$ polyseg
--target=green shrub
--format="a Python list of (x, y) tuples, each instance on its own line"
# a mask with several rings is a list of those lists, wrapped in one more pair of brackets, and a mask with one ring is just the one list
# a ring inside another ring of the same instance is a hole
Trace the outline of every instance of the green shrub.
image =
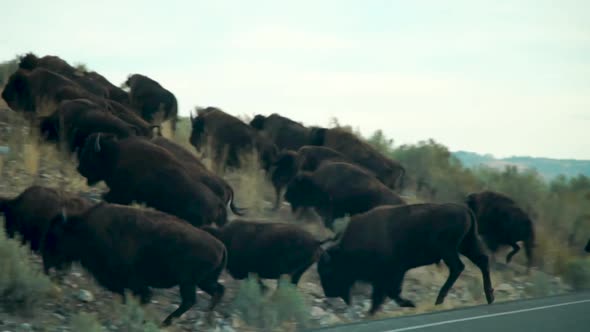
[(159, 332), (160, 330), (155, 322), (145, 313), (138, 300), (134, 298), (128, 290), (125, 294), (125, 304), (119, 304), (120, 308), (116, 311), (120, 313), (119, 317), (121, 326), (120, 328), (122, 331), (133, 332)]
[(91, 314), (82, 312), (71, 318), (70, 327), (72, 331), (96, 332), (104, 332), (105, 330), (103, 326), (97, 321), (95, 314)]
[(566, 271), (564, 276), (567, 282), (569, 282), (572, 287), (577, 290), (581, 290), (590, 289), (590, 259), (586, 258), (574, 258), (568, 262)]
[(309, 309), (302, 295), (295, 286), (290, 283), (289, 278), (281, 278), (278, 282), (278, 287), (274, 293), (264, 295), (255, 275), (251, 274), (248, 278), (241, 283), (233, 304), (233, 308), (245, 323), (251, 326), (266, 330), (280, 328), (281, 325), (287, 322), (294, 322), (300, 325), (304, 326), (307, 322), (309, 318)]
[(4, 227), (0, 224), (0, 303), (5, 310), (12, 312), (16, 312), (28, 314), (31, 313), (36, 304), (43, 301), (49, 294), (51, 290), (51, 283), (48, 277), (43, 274), (38, 267), (34, 266), (30, 260), (30, 256), (28, 248), (19, 244), (20, 238), (16, 239), (8, 239), (5, 234)]

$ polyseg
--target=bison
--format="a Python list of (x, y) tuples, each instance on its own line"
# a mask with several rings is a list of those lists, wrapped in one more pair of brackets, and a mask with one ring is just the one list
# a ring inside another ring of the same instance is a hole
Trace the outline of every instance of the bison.
[(310, 146), (306, 145), (298, 149), (297, 152), (289, 150), (283, 151), (279, 154), (271, 169), (271, 181), (275, 190), (276, 195), (275, 206), (275, 210), (279, 208), (281, 194), (283, 189), (295, 176), (300, 171), (308, 171), (312, 172), (316, 170), (321, 163), (328, 161), (341, 161), (345, 162), (349, 160), (338, 152), (329, 148), (318, 146)]
[(163, 321), (162, 326), (170, 325), (173, 319), (178, 318), (196, 303), (196, 290), (197, 286), (212, 297), (209, 307), (210, 312), (218, 304), (224, 293), (224, 287), (217, 280), (227, 264), (227, 250), (221, 242), (206, 232), (194, 227), (182, 220), (170, 215), (157, 211), (136, 208), (102, 202), (80, 214), (70, 214), (68, 210), (53, 219), (46, 236), (42, 255), (45, 274), (53, 267), (60, 267), (69, 263), (78, 262), (93, 275), (99, 284), (112, 292), (124, 295), (125, 290), (130, 290), (141, 299), (142, 304), (149, 303), (151, 295), (151, 288), (169, 288), (179, 285), (181, 305)]
[(197, 117), (191, 116), (192, 129), (190, 139), (190, 143), (199, 151), (206, 147), (211, 147), (213, 156), (212, 157), (217, 167), (224, 165), (227, 167), (240, 167), (240, 158), (242, 154), (257, 151), (262, 168), (268, 172), (278, 153), (277, 147), (267, 138), (258, 133), (255, 129), (238, 119), (215, 107), (208, 107), (199, 111)]
[(483, 277), (483, 287), (488, 304), (494, 301), (493, 290), (490, 278), (488, 257), (485, 253), (477, 234), (477, 222), (473, 213), (463, 205), (447, 203), (445, 204), (416, 204), (393, 207), (389, 206), (382, 206), (352, 217), (339, 242), (328, 248), (318, 262), (317, 267), (322, 287), (327, 297), (341, 297), (349, 306), (351, 302), (350, 288), (358, 281), (371, 283), (372, 287), (372, 305), (369, 311), (370, 315), (376, 314), (386, 297), (391, 297), (400, 307), (415, 307), (413, 302), (401, 296), (402, 284), (405, 273), (410, 269), (437, 263), (442, 259), (449, 268), (449, 277), (440, 290), (435, 304), (441, 304), (449, 291), (465, 267), (458, 254), (464, 255), (480, 269)]
[(201, 182), (205, 185), (214, 193), (226, 204), (228, 204), (233, 213), (240, 216), (244, 215), (245, 209), (237, 207), (234, 202), (235, 195), (232, 187), (221, 177), (208, 170), (204, 164), (192, 153), (180, 145), (162, 136), (152, 138), (151, 142), (165, 149), (175, 156), (187, 169), (191, 177), (196, 180)]
[(234, 279), (241, 280), (247, 278), (250, 273), (256, 273), (262, 286), (260, 279), (278, 279), (284, 274), (288, 274), (291, 278), (291, 282), (296, 286), (305, 271), (318, 260), (323, 251), (321, 245), (331, 240), (318, 241), (308, 232), (292, 224), (254, 221), (237, 219), (220, 228), (206, 226), (201, 229), (209, 232), (225, 244), (229, 254), (227, 268), (229, 273)]
[(383, 184), (372, 174), (355, 165), (343, 162), (332, 162), (323, 164), (314, 172), (301, 172), (289, 183), (284, 198), (289, 203), (294, 211), (301, 207), (313, 207), (322, 218), (326, 227), (332, 228), (334, 220), (348, 214), (352, 215), (364, 212), (381, 205), (395, 205), (406, 204), (403, 199)]
[(311, 145), (316, 145), (328, 147), (341, 153), (348, 159), (374, 173), (378, 179), (391, 189), (401, 189), (403, 186), (403, 179), (405, 172), (405, 168), (397, 162), (385, 156), (369, 144), (359, 138), (355, 134), (340, 128), (313, 128), (312, 131)]
[(521, 241), (523, 242), (527, 259), (527, 268), (529, 271), (533, 261), (533, 249), (535, 246), (535, 236), (534, 225), (528, 214), (517, 205), (515, 201), (503, 194), (491, 191), (483, 191), (476, 193), (472, 193), (466, 196), (466, 203), (474, 212), (477, 217), (479, 233), (490, 250), (494, 253), (498, 251), (501, 246), (511, 246), (513, 250), (506, 256), (506, 262), (509, 263), (514, 255), (521, 249), (517, 243)]
[(250, 125), (251, 126), (269, 138), (276, 145), (279, 150), (296, 150), (305, 145), (309, 145), (311, 138), (311, 130), (299, 123), (275, 113), (274, 113), (269, 116), (257, 115), (251, 120)]
[(163, 87), (156, 81), (146, 76), (138, 74), (134, 74), (129, 76), (124, 84), (130, 88), (130, 92), (129, 96), (131, 105), (139, 111), (143, 119), (151, 123), (160, 124), (166, 120), (171, 120), (173, 130), (176, 130), (177, 114), (178, 113), (177, 100), (173, 93)]
[(130, 204), (135, 201), (176, 216), (185, 220), (198, 227), (204, 224), (215, 223), (221, 226), (227, 222), (227, 212), (224, 204), (208, 187), (192, 178), (182, 163), (175, 158), (173, 154), (142, 137), (131, 137), (124, 139), (119, 139), (113, 134), (94, 133), (87, 138), (81, 152), (77, 170), (82, 176), (86, 177), (88, 185), (93, 185), (103, 180), (111, 190), (102, 196), (106, 202), (121, 204)]
[(141, 134), (140, 129), (128, 123), (111, 113), (103, 109), (98, 105), (87, 99), (75, 99), (61, 102), (56, 112), (42, 120), (40, 125), (42, 135), (49, 141), (54, 141), (58, 142), (63, 139), (67, 144), (71, 152), (81, 149), (85, 140), (90, 134), (98, 132), (109, 133), (115, 134), (119, 139)]
[(58, 215), (63, 207), (71, 211), (82, 212), (93, 204), (87, 200), (62, 191), (47, 187), (33, 185), (29, 187), (17, 196), (13, 198), (0, 197), (0, 213), (4, 213), (5, 221), (4, 227), (7, 235), (12, 239), (18, 232), (21, 236), (21, 240), (23, 244), (28, 243), (32, 251), (39, 252), (50, 222), (54, 217)]
[(589, 238), (587, 245), (586, 243), (585, 250), (586, 252), (590, 252), (590, 240)]

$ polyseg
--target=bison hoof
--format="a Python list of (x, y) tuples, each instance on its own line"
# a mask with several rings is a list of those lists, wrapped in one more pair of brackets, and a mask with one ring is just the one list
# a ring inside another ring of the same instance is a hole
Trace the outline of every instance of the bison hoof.
[(438, 297), (436, 301), (435, 300), (435, 305), (439, 305), (443, 303), (444, 301), (444, 297)]
[(494, 293), (493, 295), (494, 290), (493, 289), (491, 290), (490, 291), (486, 293), (486, 299), (488, 304), (492, 304), (494, 302), (495, 298)]

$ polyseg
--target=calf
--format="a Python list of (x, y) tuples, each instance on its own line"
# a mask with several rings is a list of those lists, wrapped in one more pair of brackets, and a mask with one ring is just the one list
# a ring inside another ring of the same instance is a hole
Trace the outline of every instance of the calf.
[(140, 297), (142, 305), (150, 302), (151, 288), (170, 288), (178, 285), (180, 290), (181, 305), (163, 321), (163, 325), (170, 325), (173, 319), (179, 317), (195, 304), (197, 286), (212, 296), (209, 311), (216, 306), (224, 294), (224, 288), (217, 280), (227, 264), (227, 251), (222, 243), (209, 234), (175, 217), (156, 211), (109, 204), (103, 202), (84, 212), (66, 217), (67, 212), (54, 218), (47, 234), (43, 251), (43, 263), (46, 274), (51, 268), (74, 262), (78, 262), (93, 275), (100, 285), (111, 291), (123, 295), (127, 288)]
[(3, 213), (5, 217), (4, 227), (7, 235), (12, 239), (18, 232), (22, 237), (22, 244), (29, 243), (30, 249), (36, 252), (40, 251), (45, 234), (49, 226), (51, 219), (58, 215), (63, 207), (71, 211), (81, 212), (88, 208), (93, 204), (89, 201), (84, 199), (52, 188), (44, 187), (35, 185), (28, 188), (17, 196), (13, 198), (0, 197), (0, 213)]
[(483, 286), (488, 304), (494, 301), (493, 290), (490, 278), (488, 258), (483, 249), (477, 235), (477, 222), (472, 212), (464, 206), (455, 204), (413, 204), (402, 206), (382, 206), (352, 217), (342, 236), (341, 241), (328, 249), (318, 262), (317, 268), (325, 295), (329, 297), (341, 297), (349, 306), (351, 302), (350, 289), (357, 280), (373, 284), (372, 305), (369, 311), (370, 316), (378, 311), (387, 296), (403, 307), (415, 307), (413, 302), (401, 296), (402, 284), (405, 273), (410, 269), (439, 262), (441, 258), (449, 268), (449, 277), (440, 290), (435, 304), (441, 304), (449, 291), (465, 267), (458, 254), (464, 255), (480, 269), (483, 277)]
[(326, 227), (332, 228), (334, 220), (348, 214), (352, 215), (365, 212), (380, 205), (396, 205), (405, 204), (404, 200), (378, 180), (375, 176), (355, 165), (343, 162), (331, 162), (322, 164), (315, 172), (301, 172), (288, 184), (284, 199), (290, 203), (294, 211), (301, 207), (313, 207), (322, 218)]
[(90, 136), (86, 139), (79, 161), (78, 172), (86, 178), (89, 186), (104, 180), (110, 191), (102, 196), (104, 200), (111, 203), (131, 204), (134, 200), (186, 220), (197, 227), (204, 224), (215, 223), (221, 226), (227, 221), (227, 212), (224, 204), (208, 187), (192, 178), (183, 164), (165, 149), (158, 146), (143, 138), (135, 137), (119, 140), (114, 135), (97, 133)]
[(229, 252), (229, 258), (227, 266), (228, 271), (233, 278), (240, 280), (247, 278), (250, 273), (256, 273), (259, 278), (270, 279), (279, 279), (281, 275), (286, 274), (290, 275), (292, 284), (296, 285), (303, 274), (310, 266), (318, 260), (323, 251), (320, 245), (328, 241), (318, 241), (308, 232), (292, 224), (263, 222), (240, 220), (234, 220), (220, 229), (208, 226), (202, 227), (223, 242)]
[(510, 245), (513, 250), (506, 256), (506, 262), (509, 263), (513, 256), (521, 249), (517, 243), (519, 241), (523, 242), (527, 259), (527, 270), (531, 268), (533, 261), (533, 249), (535, 245), (535, 237), (534, 226), (532, 221), (526, 212), (519, 207), (514, 200), (503, 194), (497, 192), (487, 191), (469, 194), (466, 198), (466, 203), (474, 212), (477, 217), (479, 233), (489, 249), (493, 252), (497, 252), (501, 246)]

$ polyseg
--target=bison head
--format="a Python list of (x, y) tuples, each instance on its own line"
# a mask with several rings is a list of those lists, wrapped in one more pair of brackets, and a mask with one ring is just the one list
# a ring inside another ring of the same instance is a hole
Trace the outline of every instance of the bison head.
[(257, 130), (261, 130), (264, 128), (264, 124), (266, 119), (266, 116), (260, 115), (256, 115), (251, 121), (249, 125)]
[(271, 167), (270, 171), (271, 173), (271, 180), (274, 186), (278, 187), (282, 187), (284, 186), (295, 177), (298, 168), (297, 159), (297, 153), (293, 151), (288, 150), (280, 153)]
[(108, 168), (106, 164), (115, 152), (112, 145), (116, 143), (116, 137), (114, 134), (94, 133), (87, 137), (79, 154), (79, 165), (77, 168), (78, 172), (83, 176), (87, 178), (87, 182), (89, 186), (93, 185), (104, 179)]
[(80, 223), (80, 218), (76, 217), (67, 217), (65, 209), (61, 213), (52, 219), (46, 234), (42, 242), (42, 246), (41, 250), (42, 254), (44, 272), (49, 275), (49, 271), (52, 267), (58, 270), (62, 270), (68, 268), (77, 258), (76, 254), (79, 250), (75, 244), (76, 237), (75, 233)]
[(205, 122), (203, 118), (199, 116), (195, 117), (197, 118), (193, 118), (191, 123), (192, 127), (191, 134), (189, 140), (191, 144), (195, 147), (197, 151), (201, 151), (202, 146), (203, 148), (204, 140)]
[(350, 291), (352, 283), (347, 280), (346, 273), (339, 268), (341, 263), (340, 256), (340, 250), (338, 246), (333, 246), (325, 251), (320, 258), (317, 264), (317, 270), (320, 277), (320, 281), (326, 297), (341, 297), (346, 303), (350, 305)]
[(312, 178), (310, 172), (303, 172), (296, 175), (294, 179), (288, 184), (284, 197), (286, 201), (290, 203), (293, 211), (295, 211), (300, 207), (313, 206), (320, 202), (322, 198), (321, 191)]
[(12, 110), (26, 112), (35, 112), (35, 104), (31, 89), (27, 71), (20, 69), (13, 73), (10, 77), (2, 93), (2, 97)]
[(20, 60), (19, 64), (19, 68), (27, 70), (31, 70), (35, 69), (38, 65), (39, 58), (34, 54), (32, 53), (27, 53), (27, 54), (23, 56)]

